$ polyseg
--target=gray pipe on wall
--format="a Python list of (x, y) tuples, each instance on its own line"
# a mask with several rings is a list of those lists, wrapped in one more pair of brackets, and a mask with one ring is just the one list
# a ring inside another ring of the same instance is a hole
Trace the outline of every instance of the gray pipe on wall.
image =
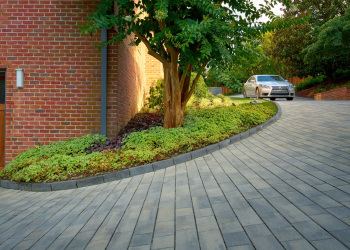
[[(107, 45), (101, 49), (101, 134), (106, 136), (107, 134)], [(101, 31), (101, 42), (107, 42), (107, 27), (104, 27)]]

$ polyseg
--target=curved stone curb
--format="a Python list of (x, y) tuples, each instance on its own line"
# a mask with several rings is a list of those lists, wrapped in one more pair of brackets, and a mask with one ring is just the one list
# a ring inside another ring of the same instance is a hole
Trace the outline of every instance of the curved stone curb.
[(216, 144), (209, 145), (203, 148), (193, 151), (168, 159), (132, 168), (87, 178), (83, 179), (65, 181), (50, 183), (27, 183), (4, 180), (0, 179), (0, 187), (11, 189), (29, 191), (42, 192), (64, 190), (72, 189), (94, 185), (100, 184), (134, 176), (154, 171), (185, 162), (205, 155), (211, 153), (250, 136), (267, 127), (279, 119), (282, 113), (280, 106), (275, 102), (276, 106), (278, 107), (278, 111), (275, 116), (274, 116), (264, 123), (259, 125), (239, 134), (233, 136)]

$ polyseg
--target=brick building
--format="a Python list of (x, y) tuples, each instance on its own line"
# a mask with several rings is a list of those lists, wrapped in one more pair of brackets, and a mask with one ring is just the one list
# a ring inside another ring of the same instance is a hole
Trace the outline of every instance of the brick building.
[[(62, 1), (58, 0), (0, 0), (0, 163), (9, 162), (18, 154), (29, 148), (34, 147), (38, 143), (43, 144), (82, 136), (91, 133), (100, 133), (102, 120), (101, 111), (101, 80), (104, 76), (101, 55), (93, 46), (101, 42), (101, 33), (92, 37), (86, 36), (81, 37), (78, 25), (85, 21), (87, 15), (93, 11), (99, 1), (79, 0)], [(114, 136), (142, 106), (148, 93), (150, 84), (163, 75), (161, 65), (148, 55), (145, 46), (132, 47), (128, 46), (129, 41), (107, 47), (107, 82), (106, 115), (105, 128), (107, 136)], [(16, 86), (16, 75), (17, 69), (22, 69), (24, 73), (23, 89)], [(113, 36), (115, 30), (108, 30), (108, 37)]]

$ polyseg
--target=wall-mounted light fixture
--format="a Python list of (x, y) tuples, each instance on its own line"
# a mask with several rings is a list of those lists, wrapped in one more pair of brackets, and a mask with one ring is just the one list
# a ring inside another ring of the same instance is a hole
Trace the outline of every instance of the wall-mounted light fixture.
[(17, 88), (23, 88), (24, 86), (24, 74), (23, 69), (16, 69), (16, 82)]

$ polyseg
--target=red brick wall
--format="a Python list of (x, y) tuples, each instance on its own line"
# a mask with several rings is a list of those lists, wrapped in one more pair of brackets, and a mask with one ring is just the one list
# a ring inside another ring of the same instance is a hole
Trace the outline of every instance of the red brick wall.
[(144, 96), (146, 91), (149, 92), (145, 85), (146, 76), (145, 75), (145, 56), (146, 48), (142, 43), (139, 47), (129, 46), (132, 36), (119, 45), (118, 52), (118, 61), (120, 62), (118, 66), (118, 84), (116, 89), (117, 99), (115, 104), (119, 111), (117, 116), (116, 129), (118, 131), (125, 126), (128, 121), (142, 108), (144, 101)]
[(314, 97), (315, 100), (350, 100), (350, 87), (342, 87), (344, 88), (334, 89), (336, 90), (331, 90), (324, 92), (315, 94)]
[[(148, 89), (155, 84), (158, 79), (163, 79), (164, 77), (163, 67), (161, 63), (156, 59), (152, 56), (147, 53), (146, 56), (146, 85), (147, 89)], [(146, 94), (146, 98), (150, 97), (149, 96), (147, 91)]]
[[(98, 133), (100, 129), (100, 102), (101, 60), (100, 52), (93, 47), (100, 42), (100, 33), (92, 37), (87, 36), (81, 37), (77, 25), (84, 22), (88, 13), (92, 12), (98, 0), (91, 1), (87, 0), (53, 1), (35, 0), (0, 0), (0, 68), (7, 68), (6, 95), (6, 163), (19, 153), (38, 144), (46, 144), (55, 141), (78, 137), (90, 133)], [(145, 88), (141, 86), (145, 81), (143, 73), (144, 62), (137, 57), (137, 52), (141, 55), (137, 48), (127, 49), (125, 44), (109, 46), (108, 51), (108, 92), (107, 129), (108, 135), (115, 135), (118, 131), (141, 106)], [(16, 89), (15, 68), (24, 68), (24, 89)], [(109, 31), (109, 36), (113, 35), (113, 31)], [(119, 59), (123, 66), (117, 64)]]

